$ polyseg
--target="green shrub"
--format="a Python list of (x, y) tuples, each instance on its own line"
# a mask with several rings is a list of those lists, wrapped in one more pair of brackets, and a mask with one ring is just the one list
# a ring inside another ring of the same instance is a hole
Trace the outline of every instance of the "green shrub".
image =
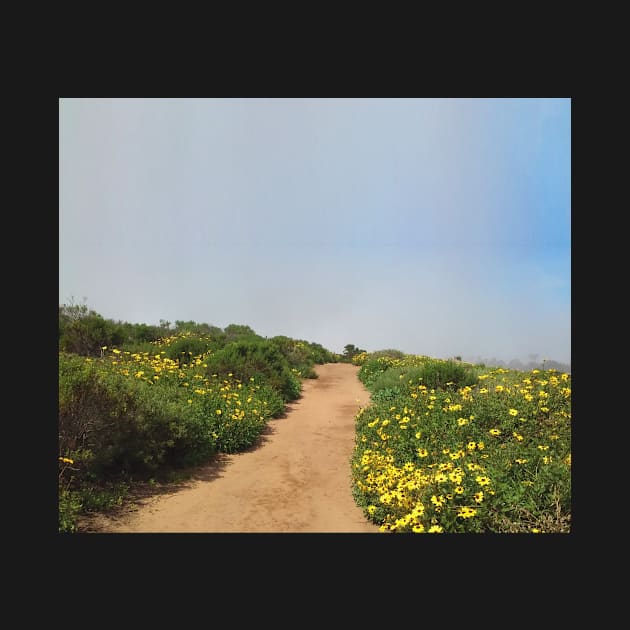
[(369, 354), (367, 357), (363, 362), (358, 373), (358, 377), (368, 390), (372, 391), (372, 386), (375, 379), (381, 374), (395, 365), (397, 361), (388, 357), (378, 357), (374, 359)]
[(453, 388), (475, 384), (480, 370), (473, 365), (452, 360), (433, 359), (423, 356), (408, 355), (401, 359), (384, 354), (374, 357), (371, 353), (361, 367), (358, 376), (369, 391), (374, 392), (384, 388), (391, 388), (398, 389), (407, 385), (409, 381), (418, 384), (422, 383), (430, 389), (449, 387)]
[(279, 392), (285, 402), (298, 399), (301, 389), (301, 383), (299, 379), (292, 371), (285, 357), (273, 342), (261, 339), (232, 342), (206, 359), (207, 372), (210, 376), (214, 373), (225, 376), (231, 374), (245, 383), (252, 377), (258, 382), (266, 383)]
[(192, 358), (204, 355), (212, 347), (213, 343), (210, 339), (206, 339), (195, 336), (187, 336), (176, 340), (166, 347), (165, 354), (169, 359), (176, 360), (181, 365), (190, 363)]
[(185, 402), (187, 392), (181, 388), (170, 387), (167, 395), (164, 388), (148, 385), (141, 381), (127, 378), (113, 371), (108, 371), (98, 362), (89, 363), (79, 357), (59, 354), (59, 453), (75, 455), (76, 463), (84, 478), (101, 478), (108, 475), (150, 474), (163, 464), (179, 460), (183, 451), (187, 454), (187, 459), (197, 461), (209, 458), (215, 450), (198, 418), (192, 418)]
[(402, 390), (398, 387), (390, 387), (384, 386), (376, 390), (375, 390), (371, 397), (372, 402), (377, 405), (389, 405), (393, 403), (400, 397)]
[(311, 361), (315, 364), (321, 364), (337, 362), (337, 357), (331, 352), (318, 343), (310, 342), (304, 342), (307, 346)]
[(417, 373), (414, 369), (412, 377), (414, 381), (419, 380), (430, 389), (444, 388), (448, 385), (456, 388), (477, 383), (477, 374), (468, 365), (452, 360), (444, 360), (436, 359), (425, 361), (423, 365), (419, 367)]
[(85, 356), (100, 356), (102, 346), (120, 345), (125, 339), (122, 328), (110, 320), (105, 319), (97, 313), (89, 309), (84, 305), (80, 306), (74, 305), (70, 306), (62, 305), (59, 309), (59, 351), (79, 354)]
[(58, 502), (59, 533), (74, 533), (77, 529), (77, 516), (81, 513), (83, 506), (78, 492), (70, 490), (64, 488), (60, 488)]
[[(393, 369), (393, 367), (378, 374), (376, 374), (369, 388), (372, 393), (377, 393), (382, 390), (386, 390), (399, 391), (407, 387), (407, 374), (411, 369), (409, 368), (398, 367)], [(414, 372), (418, 372), (418, 368), (414, 368)]]
[(369, 354), (371, 359), (376, 359), (384, 357), (395, 359), (404, 359), (405, 353), (399, 350), (395, 349), (384, 349), (382, 350), (375, 351)]

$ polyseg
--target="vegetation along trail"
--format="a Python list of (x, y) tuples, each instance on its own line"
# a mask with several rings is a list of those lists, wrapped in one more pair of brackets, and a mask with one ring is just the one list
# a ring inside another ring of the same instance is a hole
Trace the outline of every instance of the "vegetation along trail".
[(357, 377), (358, 367), (344, 363), (316, 365), (317, 379), (306, 379), (303, 383), (302, 397), (290, 405), (284, 417), (270, 420), (258, 444), (244, 453), (217, 456), (216, 461), (204, 467), (194, 481), (168, 494), (154, 495), (140, 501), (136, 510), (114, 516), (102, 515), (92, 524), (91, 531), (122, 533), (194, 532), (199, 533), (239, 532), (298, 533), (379, 533), (379, 528), (366, 519), (352, 497), (350, 460), (355, 440), (355, 416), (360, 407), (369, 403), (369, 394)]

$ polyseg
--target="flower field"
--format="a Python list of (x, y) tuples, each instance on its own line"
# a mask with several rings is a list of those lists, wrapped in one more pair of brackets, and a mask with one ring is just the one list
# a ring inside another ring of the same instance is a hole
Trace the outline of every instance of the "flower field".
[(352, 466), (354, 498), (369, 518), (387, 532), (444, 533), (566, 533), (570, 531), (571, 511), (571, 378), (569, 374), (544, 369), (525, 372), (503, 369), (485, 369), (481, 366), (410, 355), (400, 359), (363, 353), (353, 359), (361, 367), (359, 377), (372, 393), (372, 404), (360, 410), (357, 416), (357, 436)]

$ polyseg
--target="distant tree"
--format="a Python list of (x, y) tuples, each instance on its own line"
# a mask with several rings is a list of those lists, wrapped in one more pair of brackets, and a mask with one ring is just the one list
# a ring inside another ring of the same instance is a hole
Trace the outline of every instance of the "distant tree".
[(102, 346), (120, 345), (124, 340), (124, 332), (121, 326), (111, 320), (107, 320), (84, 304), (76, 304), (71, 300), (70, 304), (59, 305), (59, 349), (66, 352), (87, 356), (100, 356)]
[(227, 343), (237, 340), (245, 339), (254, 337), (255, 338), (260, 338), (250, 326), (247, 325), (231, 324), (224, 328), (225, 339)]
[(344, 347), (344, 351), (343, 355), (346, 360), (350, 361), (355, 356), (361, 353), (366, 351), (357, 347), (353, 344), (346, 344)]
[(171, 323), (170, 321), (162, 319), (160, 319), (159, 322), (160, 328), (161, 328), (166, 332), (170, 331)]

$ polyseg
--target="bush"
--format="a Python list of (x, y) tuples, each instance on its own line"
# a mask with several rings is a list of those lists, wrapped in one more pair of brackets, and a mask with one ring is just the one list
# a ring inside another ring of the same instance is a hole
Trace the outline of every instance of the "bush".
[(96, 312), (89, 310), (85, 305), (81, 306), (74, 305), (70, 306), (62, 305), (59, 309), (59, 337), (58, 342), (60, 351), (78, 354), (85, 356), (100, 356), (102, 346), (119, 345), (124, 341), (124, 334), (122, 328), (110, 320), (106, 320)]
[(224, 376), (231, 374), (236, 378), (246, 382), (253, 378), (258, 382), (266, 383), (280, 393), (285, 402), (294, 400), (299, 397), (301, 389), (301, 383), (299, 379), (292, 371), (285, 357), (273, 342), (261, 339), (232, 342), (206, 359), (208, 375), (217, 374)]
[(410, 381), (416, 384), (422, 384), (431, 389), (450, 387), (456, 388), (476, 383), (480, 368), (476, 367), (471, 364), (451, 360), (433, 359), (425, 356), (407, 355), (402, 359), (385, 354), (393, 351), (383, 351), (368, 355), (367, 359), (363, 362), (358, 375), (368, 390), (375, 392), (385, 388), (400, 389), (401, 385), (407, 385)]
[(465, 364), (452, 360), (446, 360), (435, 359), (425, 361), (423, 365), (419, 367), (417, 372), (414, 370), (409, 372), (414, 381), (421, 380), (422, 384), (431, 389), (443, 388), (449, 385), (456, 388), (475, 384), (477, 381), (477, 375), (470, 365)]
[(192, 358), (204, 355), (212, 347), (213, 343), (211, 340), (202, 338), (195, 336), (187, 336), (178, 339), (168, 345), (165, 351), (165, 355), (170, 359), (175, 360), (181, 365), (190, 363)]
[(318, 364), (332, 363), (337, 362), (337, 357), (331, 352), (318, 343), (309, 342), (305, 342), (310, 355), (310, 357), (313, 363)]
[(277, 346), (287, 360), (290, 368), (297, 371), (302, 378), (317, 378), (317, 374), (314, 369), (314, 364), (322, 364), (330, 362), (336, 362), (334, 355), (320, 345), (302, 340), (298, 340), (283, 336), (277, 336), (270, 339), (273, 344)]
[(395, 359), (404, 359), (405, 353), (399, 350), (395, 349), (383, 349), (370, 353), (370, 358), (375, 359), (379, 358), (384, 357)]
[[(369, 389), (374, 395), (382, 390), (400, 391), (406, 387), (408, 379), (413, 377), (407, 376), (413, 369), (397, 367), (388, 369), (376, 375), (372, 381)], [(419, 368), (413, 368), (414, 376), (417, 378), (420, 373)]]
[(95, 362), (89, 363), (79, 357), (59, 354), (59, 448), (61, 453), (75, 459), (79, 477), (86, 479), (101, 478), (110, 475), (148, 475), (160, 466), (175, 461), (181, 462), (185, 452), (187, 463), (208, 459), (216, 450), (199, 418), (191, 417), (185, 403), (186, 391), (171, 387), (168, 395), (160, 388), (103, 369)]

